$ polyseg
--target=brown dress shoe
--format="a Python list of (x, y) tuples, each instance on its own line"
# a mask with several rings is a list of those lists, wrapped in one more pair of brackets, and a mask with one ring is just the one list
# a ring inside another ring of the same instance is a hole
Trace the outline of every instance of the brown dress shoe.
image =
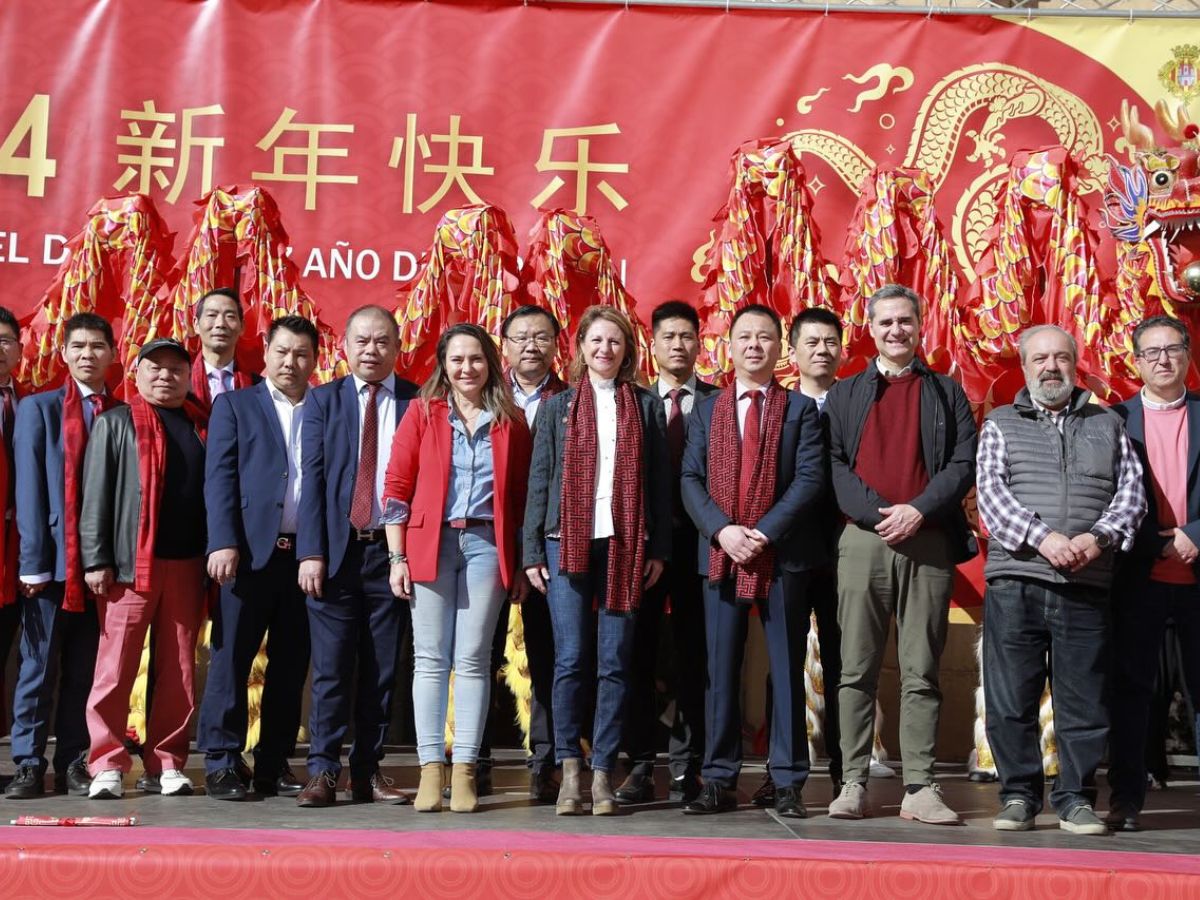
[(333, 805), (336, 799), (337, 777), (332, 771), (325, 771), (311, 778), (303, 789), (297, 796), (297, 806), (307, 808), (321, 808)]
[(352, 780), (350, 786), (351, 799), (355, 802), (370, 802), (389, 803), (399, 805), (407, 804), (411, 802), (408, 796), (394, 786), (394, 780), (379, 771), (375, 771), (367, 782), (357, 781)]

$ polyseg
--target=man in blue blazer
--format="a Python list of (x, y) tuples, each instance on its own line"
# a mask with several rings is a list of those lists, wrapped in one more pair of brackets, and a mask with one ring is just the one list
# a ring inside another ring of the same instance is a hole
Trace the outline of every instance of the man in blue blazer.
[[(309, 628), (304, 594), (299, 587), (296, 539), (301, 482), (301, 436), (308, 383), (317, 363), (318, 335), (314, 325), (302, 316), (287, 316), (274, 320), (268, 330), (264, 360), (266, 380), (244, 389), (217, 394), (209, 423), (206, 463), (205, 498), (208, 526), (207, 573), (220, 587), (220, 600), (212, 615), (211, 656), (197, 730), (197, 744), (205, 754), (207, 795), (218, 800), (242, 800), (251, 784), (260, 796), (296, 796), (302, 788), (287, 765), (297, 737), (309, 654)], [(253, 774), (240, 755), (247, 738), (248, 716), (247, 684), (253, 661), (268, 633), (268, 664), (262, 696)]]
[[(78, 556), (78, 513), (81, 484), (78, 474), (92, 422), (100, 409), (108, 407), (104, 378), (114, 358), (113, 332), (107, 320), (89, 312), (73, 315), (65, 324), (63, 358), (67, 365), (69, 382), (59, 389), (27, 397), (18, 408), (14, 438), (19, 546), (19, 605), (22, 624), (21, 663), (14, 697), (12, 751), (17, 771), (5, 794), (9, 799), (25, 799), (43, 795), (51, 708), (55, 709), (55, 790), (85, 796), (91, 780), (86, 765), (89, 738), (85, 718), (86, 701), (91, 687), (99, 636), (95, 600), (86, 589)], [(68, 499), (66, 489), (68, 463), (65, 442), (76, 470), (70, 475), (74, 495)], [(75, 529), (69, 553), (67, 539), (68, 517)]]
[[(354, 801), (404, 803), (407, 799), (379, 769), (394, 687), (397, 648), (412, 618), (407, 604), (396, 599), (389, 585), (389, 561), (381, 514), (382, 489), (394, 432), (418, 387), (393, 373), (399, 347), (398, 326), (388, 311), (380, 306), (364, 306), (351, 314), (345, 328), (344, 344), (351, 375), (312, 390), (305, 404), (302, 449), (304, 488), (300, 497), (297, 548), (300, 586), (308, 596), (312, 665), (312, 696), (307, 784), (298, 797), (300, 807), (324, 807), (334, 803), (341, 766), (341, 748), (349, 722), (352, 697), (355, 717), (355, 742), (349, 753), (351, 795)], [(350, 683), (357, 666), (357, 684)]]
[(776, 812), (793, 818), (807, 815), (799, 795), (810, 769), (805, 712), (804, 664), (810, 607), (804, 602), (808, 573), (826, 560), (826, 541), (814, 532), (825, 524), (816, 513), (824, 491), (827, 466), (816, 402), (798, 392), (785, 390), (773, 379), (782, 344), (782, 325), (777, 314), (766, 306), (748, 305), (735, 315), (729, 332), (735, 379), (726, 389), (698, 401), (688, 426), (682, 469), (682, 503), (699, 531), (699, 573), (707, 578), (704, 601), (708, 670), (705, 758), (701, 773), (705, 784), (698, 797), (684, 807), (685, 814), (710, 814), (734, 809), (742, 755), (740, 679), (750, 606), (757, 603), (765, 633), (774, 688), (769, 770), (776, 789)]
[[(1127, 432), (1141, 462), (1148, 508), (1129, 554), (1120, 561), (1112, 596), (1115, 671), (1113, 675), (1108, 779), (1111, 789), (1109, 828), (1136, 832), (1147, 789), (1145, 749), (1151, 706), (1167, 622), (1174, 621), (1186, 686), (1194, 701), (1200, 697), (1200, 591), (1197, 581), (1200, 540), (1200, 395), (1185, 390), (1191, 363), (1189, 332), (1183, 321), (1158, 315), (1141, 323), (1133, 333), (1134, 358), (1144, 387), (1138, 394), (1113, 408), (1124, 418)], [(1194, 724), (1200, 735), (1200, 716)]]

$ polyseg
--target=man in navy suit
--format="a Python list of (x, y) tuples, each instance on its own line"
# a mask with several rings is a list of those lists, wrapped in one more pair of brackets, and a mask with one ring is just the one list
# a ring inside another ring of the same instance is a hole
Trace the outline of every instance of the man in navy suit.
[(707, 578), (704, 603), (708, 666), (706, 744), (702, 776), (705, 784), (698, 797), (683, 807), (686, 814), (710, 814), (736, 809), (736, 786), (742, 760), (740, 678), (751, 603), (758, 604), (765, 633), (774, 689), (769, 771), (776, 788), (776, 812), (789, 818), (807, 815), (799, 795), (810, 770), (805, 713), (804, 663), (809, 617), (805, 594), (809, 572), (825, 561), (825, 542), (815, 533), (823, 524), (815, 514), (825, 489), (826, 463), (816, 402), (797, 392), (784, 390), (773, 378), (782, 347), (782, 324), (774, 310), (757, 304), (744, 307), (733, 318), (729, 340), (735, 378), (727, 388), (699, 401), (689, 423), (682, 468), (682, 501), (699, 532), (699, 573)]
[[(355, 740), (349, 754), (351, 795), (355, 801), (405, 803), (407, 799), (379, 769), (394, 687), (397, 647), (412, 617), (407, 603), (396, 599), (390, 587), (388, 553), (381, 517), (382, 490), (394, 432), (418, 387), (393, 373), (399, 347), (398, 325), (385, 308), (366, 305), (352, 313), (345, 326), (344, 346), (351, 375), (314, 389), (306, 400), (302, 441), (303, 491), (300, 498), (297, 543), (300, 586), (308, 596), (312, 659), (312, 696), (307, 784), (298, 797), (300, 807), (324, 807), (334, 803), (341, 766), (341, 750), (354, 702)], [(357, 666), (357, 685), (351, 682)]]
[[(14, 697), (12, 748), (17, 771), (5, 794), (9, 799), (25, 799), (43, 795), (51, 708), (55, 709), (55, 789), (85, 796), (91, 780), (85, 762), (90, 743), (84, 714), (95, 665), (99, 631), (95, 600), (86, 589), (77, 555), (77, 517), (81, 484), (75, 471), (72, 475), (71, 519), (76, 528), (71, 544), (77, 559), (70, 566), (67, 544), (67, 506), (64, 432), (71, 431), (72, 458), (77, 467), (82, 463), (86, 439), (106, 391), (104, 378), (114, 358), (113, 332), (108, 322), (93, 313), (78, 313), (65, 323), (63, 355), (70, 381), (61, 388), (28, 397), (19, 407), (14, 445), (20, 549), (18, 566), (22, 631), (21, 665)], [(77, 418), (77, 429), (64, 426), (64, 403), (70, 391), (69, 413)], [(72, 582), (71, 600), (66, 599), (68, 580)], [(55, 705), (56, 681), (60, 691)]]
[(1147, 789), (1145, 749), (1150, 710), (1167, 623), (1173, 620), (1179, 641), (1185, 683), (1194, 701), (1200, 698), (1200, 600), (1196, 565), (1200, 548), (1200, 395), (1185, 390), (1191, 362), (1189, 333), (1183, 321), (1159, 315), (1141, 323), (1133, 334), (1135, 361), (1144, 386), (1137, 395), (1113, 408), (1125, 421), (1127, 432), (1142, 465), (1148, 510), (1135, 537), (1131, 552), (1120, 564), (1114, 584), (1112, 603), (1115, 671), (1113, 677), (1108, 779), (1111, 789), (1109, 828), (1136, 832)]
[[(318, 334), (313, 324), (301, 316), (274, 319), (266, 335), (265, 380), (249, 388), (217, 394), (209, 424), (205, 490), (208, 527), (208, 575), (221, 586), (220, 601), (212, 616), (212, 651), (197, 731), (197, 744), (206, 756), (206, 789), (210, 798), (241, 801), (251, 783), (258, 794), (294, 796), (302, 789), (286, 762), (296, 742), (309, 655), (309, 627), (304, 595), (299, 586), (295, 547), (301, 482), (301, 429), (308, 383), (317, 363)], [(268, 664), (262, 694), (259, 739), (254, 750), (255, 772), (248, 771), (240, 753), (248, 735), (247, 684), (253, 660), (268, 633)]]

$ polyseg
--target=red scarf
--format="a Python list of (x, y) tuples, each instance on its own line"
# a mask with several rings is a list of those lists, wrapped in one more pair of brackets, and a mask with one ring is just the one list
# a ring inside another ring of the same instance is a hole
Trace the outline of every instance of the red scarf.
[[(612, 495), (612, 515), (615, 534), (610, 538), (607, 568), (607, 594), (603, 602), (610, 614), (629, 615), (636, 612), (641, 600), (645, 557), (645, 514), (643, 500), (643, 428), (636, 394), (631, 383), (616, 386), (616, 441)], [(595, 397), (590, 381), (585, 374), (569, 410), (564, 452), (561, 504), (561, 573), (583, 574), (588, 572), (594, 527), (593, 521), (596, 469), (598, 450)]]
[[(722, 390), (715, 403), (711, 422), (708, 458), (708, 490), (715, 503), (736, 524), (753, 528), (774, 502), (776, 489), (779, 445), (787, 402), (787, 391), (774, 381), (768, 386), (762, 415), (760, 452), (755, 462), (750, 494), (739, 498), (741, 447), (736, 407), (738, 388), (735, 380), (731, 385)], [(735, 564), (719, 545), (714, 544), (709, 553), (709, 579), (717, 582), (736, 574), (736, 599), (749, 602), (767, 599), (774, 573), (775, 547), (770, 544), (746, 566)]]
[[(63, 610), (71, 612), (84, 612), (86, 588), (80, 554), (78, 525), (81, 494), (80, 477), (89, 434), (85, 421), (82, 396), (74, 378), (67, 377), (63, 402), (62, 429), (64, 468), (64, 518), (65, 562), (65, 588)], [(100, 408), (97, 415), (121, 402), (106, 394), (100, 394)]]
[[(213, 399), (210, 388), (208, 374), (205, 361), (202, 355), (197, 355), (192, 365), (191, 386), (192, 393), (201, 404), (206, 412), (211, 412)], [(252, 386), (254, 377), (249, 373), (238, 369), (235, 361), (233, 375), (234, 389), (240, 389)]]
[[(141, 493), (136, 551), (134, 591), (150, 591), (154, 546), (162, 497), (166, 460), (166, 440), (165, 429), (153, 405), (147, 402), (138, 394), (134, 394), (129, 401), (137, 448)], [(190, 397), (183, 408), (195, 426), (202, 440), (207, 422), (205, 414)]]
[[(19, 534), (15, 511), (15, 497), (9, 494), (14, 484), (13, 468), (15, 464), (8, 451), (8, 445), (11, 441), (0, 438), (0, 512), (5, 517), (0, 523), (0, 607), (15, 603), (17, 598), (16, 586), (19, 564)], [(12, 381), (14, 406), (24, 393), (14, 377)], [(10, 519), (6, 516), (10, 510), (13, 514)], [(4, 709), (0, 703), (0, 713)]]

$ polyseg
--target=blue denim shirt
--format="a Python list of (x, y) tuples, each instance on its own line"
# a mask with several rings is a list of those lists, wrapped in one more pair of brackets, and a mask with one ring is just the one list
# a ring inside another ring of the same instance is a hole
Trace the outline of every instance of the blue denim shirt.
[(469, 436), (465, 424), (452, 409), (449, 414), (452, 436), (451, 464), (444, 519), (472, 518), (493, 519), (494, 475), (490, 426), (492, 419), (489, 411), (483, 409), (477, 418), (475, 436)]

